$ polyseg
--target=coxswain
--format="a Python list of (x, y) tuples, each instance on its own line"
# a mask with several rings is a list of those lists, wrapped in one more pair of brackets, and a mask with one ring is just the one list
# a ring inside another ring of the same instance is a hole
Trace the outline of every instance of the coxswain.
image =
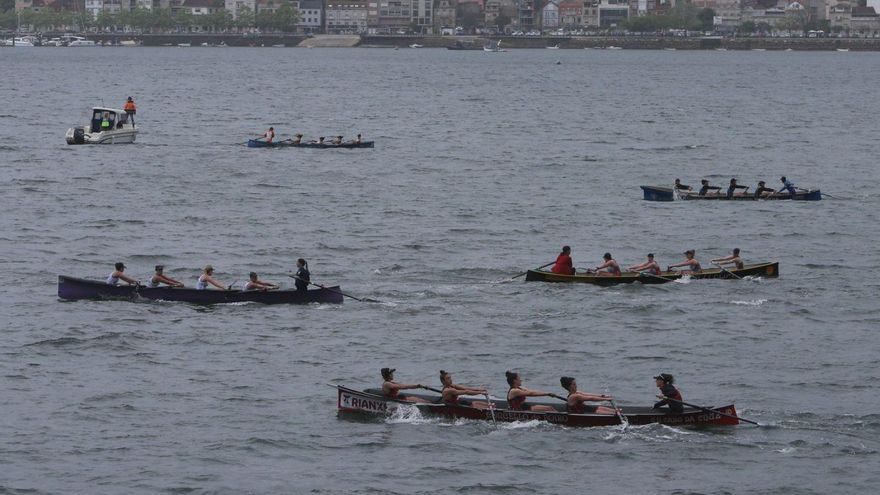
[(679, 178), (676, 178), (674, 182), (674, 189), (679, 190), (684, 190), (688, 191), (692, 190), (692, 186), (682, 184)]
[(171, 287), (180, 288), (184, 287), (184, 284), (164, 275), (164, 265), (156, 265), (154, 274), (149, 279), (147, 283), (147, 287), (156, 288), (164, 284)]
[(306, 260), (302, 258), (299, 258), (296, 263), (297, 269), (295, 276), (295, 286), (298, 291), (307, 291), (310, 281), (310, 274)]
[(124, 105), (124, 110), (132, 124), (133, 127), (135, 123), (134, 119), (137, 109), (132, 97), (130, 95)]
[(619, 265), (612, 257), (610, 253), (604, 253), (603, 258), (604, 262), (598, 266), (593, 269), (596, 275), (601, 276), (621, 276), (621, 271)]
[(708, 180), (702, 178), (701, 183), (701, 188), (699, 192), (699, 196), (705, 196), (711, 190), (718, 191), (722, 190), (720, 186), (711, 186)]
[(657, 386), (661, 393), (656, 396), (661, 400), (653, 405), (653, 409), (658, 409), (666, 405), (672, 413), (683, 413), (682, 395), (674, 385), (674, 377), (670, 374), (662, 373), (654, 377)]
[(593, 394), (582, 392), (578, 390), (575, 378), (564, 376), (560, 378), (561, 386), (568, 392), (567, 399), (568, 412), (572, 414), (616, 414), (616, 410), (603, 406), (598, 406), (583, 404), (587, 401), (594, 402), (608, 401), (613, 399), (611, 395)]
[(734, 265), (736, 269), (741, 269), (745, 266), (740, 256), (740, 248), (734, 248), (731, 255), (724, 257), (710, 260), (711, 262), (719, 265), (728, 265), (726, 264)]
[(299, 134), (295, 134), (293, 139), (292, 140), (292, 144), (301, 144), (301, 142), (303, 135), (298, 133)]
[(274, 127), (269, 126), (271, 127), (259, 138), (262, 139), (268, 143), (272, 143), (274, 138), (275, 138), (275, 134)]
[(736, 189), (748, 189), (748, 186), (738, 185), (736, 178), (731, 178), (727, 192), (727, 198), (731, 200), (734, 196)]
[(627, 268), (627, 271), (638, 272), (644, 272), (659, 276), (661, 272), (661, 269), (659, 265), (654, 259), (654, 254), (650, 252), (647, 256), (647, 261), (644, 263), (632, 266)]
[(108, 277), (106, 281), (107, 285), (118, 285), (120, 280), (124, 281), (130, 285), (139, 285), (139, 281), (135, 279), (131, 278), (124, 274), (126, 267), (122, 262), (116, 262), (115, 265), (115, 269)]
[(763, 193), (767, 192), (771, 193), (775, 193), (775, 189), (765, 187), (765, 181), (759, 181), (758, 186), (754, 192), (754, 197), (759, 198), (763, 196)]
[(557, 257), (555, 264), (551, 269), (552, 273), (568, 275), (575, 275), (575, 270), (571, 256), (570, 257), (571, 250), (570, 246), (565, 245), (560, 253)]
[(507, 395), (508, 409), (516, 411), (557, 412), (552, 406), (539, 404), (531, 405), (525, 403), (527, 397), (539, 397), (550, 396), (551, 394), (547, 392), (526, 389), (522, 386), (522, 382), (518, 373), (506, 371), (506, 378), (509, 388)]
[(112, 129), (112, 122), (110, 119), (109, 113), (108, 112), (104, 112), (102, 117), (101, 124), (101, 132), (103, 132), (108, 131)]
[(249, 281), (245, 285), (243, 290), (262, 290), (262, 291), (279, 289), (278, 285), (260, 281), (256, 272), (249, 272)]
[(488, 395), (488, 391), (484, 388), (477, 388), (464, 386), (455, 384), (452, 379), (452, 375), (444, 370), (440, 370), (440, 379), (442, 387), (442, 392), (441, 399), (443, 403), (453, 405), (461, 405), (481, 409), (485, 409), (489, 407), (488, 402), (474, 401), (469, 401), (463, 404), (459, 399), (460, 396), (476, 395)]
[(383, 396), (390, 399), (416, 403), (426, 403), (430, 401), (419, 397), (403, 395), (398, 392), (401, 390), (424, 388), (421, 384), (402, 384), (394, 381), (394, 373), (397, 369), (389, 368), (382, 368), (380, 371), (383, 379), (382, 390)]
[(776, 192), (780, 193), (786, 191), (793, 196), (796, 194), (797, 190), (793, 182), (789, 180), (783, 175), (780, 179), (784, 186)]
[(203, 273), (199, 277), (196, 285), (196, 289), (201, 290), (207, 290), (209, 284), (214, 286), (222, 290), (231, 290), (231, 286), (225, 286), (213, 278), (214, 268), (210, 265), (206, 265), (203, 270)]
[(695, 250), (691, 249), (685, 252), (686, 260), (682, 262), (668, 266), (667, 271), (669, 271), (673, 268), (682, 267), (686, 267), (685, 269), (681, 270), (681, 274), (688, 274), (697, 273), (701, 271), (701, 266), (699, 262), (694, 258), (695, 254)]
[(356, 139), (352, 140), (351, 143), (354, 144), (361, 144), (362, 140), (361, 134), (357, 134)]
[(331, 140), (331, 144), (335, 145), (339, 145), (342, 144), (343, 136), (338, 136)]

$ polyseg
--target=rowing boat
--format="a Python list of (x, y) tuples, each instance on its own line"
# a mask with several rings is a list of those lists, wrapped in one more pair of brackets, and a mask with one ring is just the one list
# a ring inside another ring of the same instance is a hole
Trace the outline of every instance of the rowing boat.
[[(682, 200), (701, 200), (740, 201), (771, 200), (787, 200), (810, 201), (818, 201), (822, 199), (822, 195), (819, 189), (797, 191), (794, 195), (787, 192), (777, 193), (767, 193), (757, 198), (754, 194), (744, 193), (739, 193), (735, 194), (731, 197), (727, 197), (726, 192), (708, 193), (710, 194), (702, 195), (695, 191), (678, 191), (677, 197)], [(639, 186), (643, 191), (643, 199), (650, 201), (674, 201), (676, 197), (676, 193), (673, 188), (657, 186)]]
[[(637, 272), (625, 272), (618, 276), (602, 276), (590, 273), (571, 275), (559, 274), (541, 270), (527, 270), (525, 281), (583, 283), (605, 286), (639, 282), (643, 284), (662, 284), (680, 279), (684, 276), (680, 272), (672, 271), (661, 272), (660, 275), (653, 275)], [(707, 269), (688, 275), (692, 279), (736, 279), (748, 276), (757, 277), (775, 278), (779, 276), (779, 262), (774, 262), (744, 265), (741, 269), (731, 268), (722, 270), (718, 268)]]
[[(380, 389), (368, 389), (360, 391), (336, 385), (338, 396), (337, 407), (339, 413), (353, 413), (380, 416), (388, 416), (403, 407), (413, 407), (427, 415), (488, 421), (510, 422), (535, 420), (571, 427), (591, 427), (612, 426), (621, 424), (620, 418), (615, 414), (569, 414), (564, 403), (543, 404), (554, 408), (555, 412), (538, 412), (510, 410), (506, 400), (493, 400), (493, 411), (471, 407), (469, 401), (461, 398), (458, 404), (441, 403), (439, 395), (407, 394), (431, 401), (427, 403), (413, 403), (384, 397)], [(630, 425), (644, 425), (656, 423), (673, 426), (738, 425), (739, 421), (735, 407), (732, 403), (723, 407), (700, 409), (686, 407), (682, 413), (675, 413), (662, 409), (656, 410), (649, 407), (622, 407), (622, 415)]]
[(250, 139), (246, 145), (251, 148), (278, 148), (283, 147), (306, 148), (316, 148), (320, 149), (337, 148), (347, 149), (360, 148), (374, 148), (374, 141), (363, 141), (359, 143), (355, 143), (349, 142), (340, 144), (322, 143), (294, 143), (290, 141), (282, 141), (270, 142), (254, 139)]
[(199, 290), (192, 288), (179, 288), (163, 287), (153, 288), (130, 285), (109, 285), (103, 282), (60, 275), (58, 279), (58, 297), (67, 300), (135, 300), (139, 299), (171, 301), (206, 305), (228, 303), (251, 302), (272, 304), (343, 303), (343, 297), (338, 286), (304, 291), (294, 290), (251, 291), (233, 290)]

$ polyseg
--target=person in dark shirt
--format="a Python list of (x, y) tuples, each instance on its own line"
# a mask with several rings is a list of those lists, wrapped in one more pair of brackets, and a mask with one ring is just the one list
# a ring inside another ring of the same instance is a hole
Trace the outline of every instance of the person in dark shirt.
[(704, 196), (711, 190), (718, 191), (722, 190), (720, 186), (711, 186), (708, 180), (704, 179), (700, 181), (702, 186), (699, 192), (699, 196)]
[(729, 200), (734, 196), (736, 189), (748, 189), (748, 186), (738, 185), (736, 178), (731, 178), (729, 186), (727, 192), (727, 196)]
[(776, 192), (781, 192), (786, 191), (793, 196), (796, 194), (797, 190), (793, 182), (789, 180), (783, 175), (780, 179), (784, 186)]
[(310, 274), (307, 263), (303, 258), (299, 258), (296, 263), (297, 267), (297, 271), (295, 275), (295, 286), (297, 290), (302, 291), (307, 291), (310, 280)]
[(654, 404), (653, 409), (658, 409), (662, 407), (667, 406), (671, 412), (678, 413), (683, 413), (682, 397), (680, 393), (674, 385), (674, 377), (670, 374), (662, 373), (654, 377), (657, 386), (661, 393), (656, 396), (662, 400)]
[(764, 192), (769, 192), (774, 194), (775, 190), (771, 188), (767, 188), (765, 185), (765, 181), (759, 181), (758, 186), (754, 192), (755, 199), (756, 198), (760, 198), (762, 197)]
[(679, 178), (676, 178), (674, 184), (674, 189), (679, 190), (685, 190), (689, 191), (692, 190), (692, 186), (682, 184)]
[(572, 249), (568, 246), (564, 246), (561, 253), (559, 254), (555, 263), (551, 270), (552, 273), (568, 275), (575, 275), (575, 270), (572, 259), (570, 255)]

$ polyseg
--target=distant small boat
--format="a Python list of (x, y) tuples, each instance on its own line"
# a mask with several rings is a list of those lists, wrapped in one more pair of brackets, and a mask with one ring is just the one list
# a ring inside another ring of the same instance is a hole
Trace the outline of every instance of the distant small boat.
[(667, 47), (669, 48), (664, 48), (664, 51), (677, 51), (677, 49), (673, 47)]
[(502, 41), (489, 41), (483, 46), (483, 51), (488, 52), (505, 52), (505, 50), (500, 47)]
[(413, 43), (415, 44), (409, 44), (409, 48), (421, 48), (424, 46), (422, 45)]
[(559, 44), (557, 44), (553, 46), (547, 46), (546, 49), (558, 49), (560, 48)]
[(178, 43), (177, 47), (191, 47), (191, 43)]
[(763, 52), (767, 50), (763, 48), (762, 48), (753, 48), (752, 51), (761, 52)]
[(836, 51), (841, 52), (848, 52), (851, 50), (847, 48), (837, 48)]
[(300, 143), (296, 144), (288, 140), (272, 142), (271, 143), (256, 139), (249, 139), (247, 143), (247, 147), (252, 148), (279, 148), (283, 147), (306, 148), (316, 148), (320, 149), (339, 148), (343, 149), (364, 148), (374, 148), (374, 141), (363, 141), (359, 143), (347, 142), (337, 145), (329, 142), (319, 143)]
[(609, 50), (620, 50), (624, 49), (621, 47), (615, 46), (611, 45), (613, 46), (607, 46), (606, 49)]
[(792, 52), (793, 50), (792, 48), (788, 48), (783, 51), (787, 52)]
[(136, 41), (132, 40), (122, 40), (124, 41), (120, 41), (119, 45), (122, 46), (137, 46), (138, 44)]
[(287, 46), (284, 44), (273, 44), (272, 47), (279, 48), (283, 48)]
[(729, 51), (725, 48), (717, 48), (714, 50), (719, 51)]

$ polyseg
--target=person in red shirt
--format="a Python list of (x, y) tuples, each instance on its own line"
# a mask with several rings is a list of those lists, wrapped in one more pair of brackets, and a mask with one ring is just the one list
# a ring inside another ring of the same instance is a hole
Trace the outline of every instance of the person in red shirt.
[(555, 263), (551, 270), (555, 274), (575, 275), (575, 270), (572, 259), (570, 255), (571, 249), (569, 246), (564, 246), (561, 253), (559, 254)]

